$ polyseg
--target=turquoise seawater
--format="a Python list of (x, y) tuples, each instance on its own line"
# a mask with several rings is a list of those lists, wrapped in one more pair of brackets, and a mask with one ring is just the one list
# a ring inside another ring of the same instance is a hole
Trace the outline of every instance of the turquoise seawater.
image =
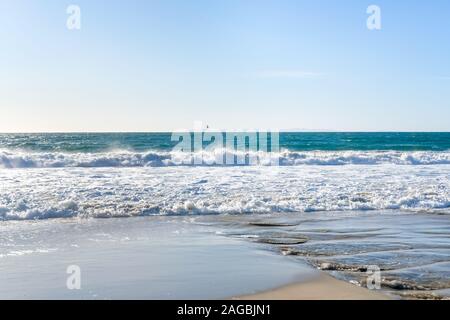
[[(171, 133), (55, 133), (23, 134), (0, 134), (0, 149), (18, 149), (26, 151), (43, 152), (104, 152), (112, 150), (124, 150), (142, 152), (153, 150), (158, 151), (169, 151), (178, 143), (171, 140)], [(361, 151), (444, 151), (450, 150), (450, 132), (440, 133), (404, 133), (398, 132), (380, 133), (291, 133), (286, 132), (279, 135), (281, 149), (292, 151), (344, 151), (348, 150)]]

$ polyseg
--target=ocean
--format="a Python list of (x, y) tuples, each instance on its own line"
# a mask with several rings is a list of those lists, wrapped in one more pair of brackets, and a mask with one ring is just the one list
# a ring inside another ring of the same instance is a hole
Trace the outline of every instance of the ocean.
[[(0, 220), (22, 220), (67, 217), (109, 217), (175, 214), (229, 214), (295, 212), (377, 210), (391, 210), (445, 212), (450, 206), (450, 133), (279, 133), (279, 166), (245, 165), (193, 164), (194, 152), (171, 152), (177, 142), (171, 140), (171, 133), (115, 133), (49, 134), (0, 134)], [(202, 153), (206, 157), (218, 150), (212, 150)]]
[[(107, 152), (113, 150), (124, 150), (138, 152), (165, 151), (171, 151), (176, 144), (171, 138), (172, 133), (45, 133), (33, 134), (21, 133), (19, 134), (0, 134), (0, 148), (4, 150), (22, 150), (32, 152), (73, 152), (94, 153)], [(316, 133), (308, 132), (300, 133), (280, 132), (280, 145), (282, 149), (293, 151), (427, 151), (450, 151), (450, 132), (434, 132), (430, 133), (424, 132), (410, 132), (356, 133), (336, 132)]]
[[(361, 286), (365, 286), (367, 266), (374, 265), (382, 271), (381, 285), (383, 289), (405, 297), (434, 299), (450, 296), (450, 219), (450, 133), (279, 133), (279, 166), (245, 163), (240, 165), (194, 164), (195, 153), (172, 151), (175, 145), (170, 133), (128, 133), (50, 134), (0, 134), (0, 262), (9, 266), (2, 281), (14, 288), (19, 283), (13, 279), (26, 279), (22, 283), (30, 283), (25, 273), (16, 273), (26, 256), (31, 266), (38, 261), (44, 266), (49, 261), (69, 264), (75, 251), (80, 262), (97, 270), (100, 263), (120, 265), (122, 255), (127, 255), (131, 268), (145, 260), (156, 244), (163, 246), (168, 238), (202, 226), (214, 228), (214, 237), (224, 237), (261, 244), (268, 250), (298, 259), (301, 265), (307, 264), (329, 272), (334, 276)], [(163, 293), (167, 286), (159, 277), (153, 279), (143, 270), (138, 281), (157, 281)], [(40, 284), (35, 284), (37, 298), (43, 294), (70, 295), (63, 287), (58, 291), (40, 291)], [(218, 149), (209, 149), (202, 154), (205, 158), (217, 156)], [(187, 246), (202, 240), (190, 234)], [(109, 297), (114, 296), (100, 284), (96, 288)], [(124, 272), (126, 280), (117, 284), (123, 285), (134, 272)], [(140, 297), (149, 297), (149, 291), (144, 288)], [(119, 254), (116, 247), (128, 244)], [(118, 298), (127, 293), (119, 290)], [(186, 249), (177, 249), (178, 256)], [(118, 261), (105, 263), (114, 257)], [(155, 235), (154, 230), (165, 229)]]

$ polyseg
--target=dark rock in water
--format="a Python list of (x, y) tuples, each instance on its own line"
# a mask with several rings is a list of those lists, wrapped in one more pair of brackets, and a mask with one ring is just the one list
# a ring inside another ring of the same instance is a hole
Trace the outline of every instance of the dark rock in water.
[(301, 244), (306, 242), (309, 240), (306, 238), (300, 239), (280, 238), (261, 238), (257, 240), (257, 242), (262, 243), (272, 244), (277, 245), (290, 245)]
[(249, 225), (253, 226), (262, 227), (291, 227), (296, 226), (299, 224), (289, 223), (285, 223), (267, 222), (249, 222)]
[(429, 300), (447, 300), (450, 298), (442, 296), (441, 296), (433, 292), (418, 292), (412, 291), (414, 292), (407, 292), (399, 293), (399, 294), (402, 298), (409, 299)]
[(368, 267), (364, 265), (348, 265), (337, 263), (327, 261), (311, 260), (310, 259), (310, 263), (311, 263), (319, 269), (322, 270), (333, 271), (337, 271), (358, 272), (366, 272), (368, 269)]
[(293, 248), (287, 247), (282, 247), (280, 250), (282, 255), (286, 256), (290, 255), (297, 256), (295, 255), (300, 255), (300, 252), (297, 250)]
[(392, 280), (383, 279), (382, 282), (382, 286), (392, 289), (397, 290), (427, 290), (423, 286), (415, 285), (414, 284), (399, 280), (396, 279)]
[(321, 263), (319, 267), (319, 269), (324, 270), (337, 270), (337, 266), (335, 264), (329, 263)]

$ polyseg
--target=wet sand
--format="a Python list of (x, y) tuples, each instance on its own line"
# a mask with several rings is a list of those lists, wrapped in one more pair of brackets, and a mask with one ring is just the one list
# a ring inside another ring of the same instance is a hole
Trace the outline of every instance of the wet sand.
[[(220, 299), (267, 290), (271, 288), (308, 279), (314, 275), (317, 271), (303, 264), (299, 264), (275, 253), (263, 250), (257, 245), (247, 241), (220, 236), (216, 227), (194, 223), (190, 217), (142, 217), (138, 218), (100, 219), (77, 220), (73, 219), (34, 221), (4, 222), (0, 224), (0, 299)], [(70, 275), (65, 271), (72, 265), (80, 266), (81, 290), (70, 290), (66, 285)]]
[[(392, 212), (352, 213), (338, 212), (326, 214), (223, 215), (215, 216), (163, 216), (105, 219), (49, 219), (41, 221), (5, 221), (0, 224), (0, 299), (221, 299), (225, 298), (264, 299), (385, 299), (395, 298), (436, 299), (449, 297), (450, 248), (448, 234), (450, 228), (448, 216)], [(381, 290), (367, 290), (365, 283), (367, 265), (378, 265), (381, 270)], [(81, 290), (69, 290), (66, 284), (69, 276), (66, 271), (71, 264), (81, 268)]]
[(322, 272), (321, 274), (303, 282), (291, 284), (278, 288), (255, 294), (238, 297), (235, 299), (254, 300), (383, 300), (392, 299), (392, 297), (380, 291), (371, 290), (353, 285), (343, 281), (338, 280)]

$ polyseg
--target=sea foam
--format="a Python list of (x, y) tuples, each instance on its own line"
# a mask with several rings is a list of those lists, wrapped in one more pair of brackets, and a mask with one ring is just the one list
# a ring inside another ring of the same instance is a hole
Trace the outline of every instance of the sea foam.
[(0, 170), (0, 220), (24, 220), (62, 218), (101, 218), (158, 215), (254, 214), (279, 212), (306, 213), (321, 211), (349, 211), (384, 210), (421, 211), (432, 213), (450, 212), (450, 165), (408, 166), (387, 165), (327, 166), (306, 166), (259, 167), (169, 167), (101, 168), (45, 168), (37, 170)]
[[(278, 164), (282, 166), (323, 165), (333, 166), (350, 165), (380, 165), (384, 164), (407, 165), (433, 165), (450, 164), (450, 152), (444, 151), (435, 152), (431, 151), (404, 152), (398, 151), (307, 151), (303, 152), (285, 151), (278, 153), (229, 151), (230, 150), (215, 150), (207, 152), (193, 153), (153, 151), (141, 152), (120, 151), (96, 153), (69, 153), (47, 152), (26, 152), (7, 150), (0, 150), (0, 168), (44, 168), (83, 167), (87, 168), (98, 167), (149, 167), (184, 166), (196, 165), (201, 166), (219, 166), (236, 164), (238, 157), (245, 160), (245, 164), (268, 165)], [(236, 159), (230, 163), (223, 159)], [(248, 159), (260, 159), (256, 162), (252, 162)]]

